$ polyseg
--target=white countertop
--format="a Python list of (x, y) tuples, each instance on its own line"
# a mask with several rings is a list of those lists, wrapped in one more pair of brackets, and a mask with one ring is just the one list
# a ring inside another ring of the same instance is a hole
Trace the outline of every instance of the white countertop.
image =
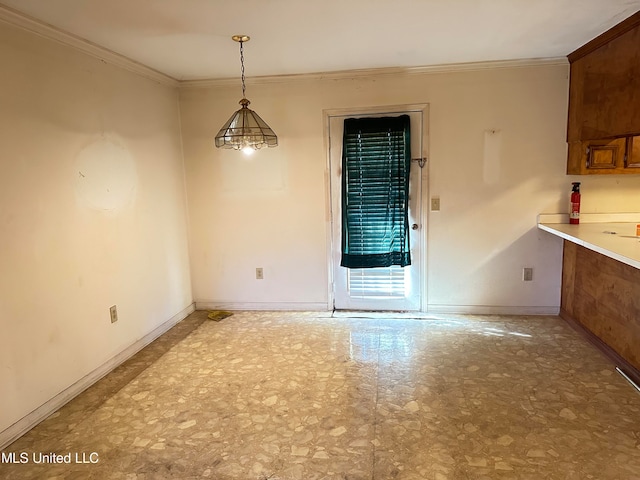
[[(539, 219), (538, 228), (611, 258), (640, 269), (640, 237), (636, 237), (636, 225), (640, 224), (640, 217), (637, 222), (623, 221), (592, 221), (593, 218), (576, 225), (565, 223), (553, 223), (557, 219), (550, 216), (540, 215)], [(610, 216), (602, 219), (613, 219)]]

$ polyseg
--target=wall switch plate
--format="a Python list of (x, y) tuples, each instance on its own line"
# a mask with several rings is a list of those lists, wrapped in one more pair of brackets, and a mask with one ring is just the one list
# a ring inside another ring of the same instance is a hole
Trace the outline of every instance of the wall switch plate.
[(256, 270), (256, 279), (263, 279), (264, 277), (263, 268), (261, 267), (257, 267)]
[(533, 268), (529, 267), (525, 267), (524, 269), (523, 267), (523, 272), (522, 277), (523, 281), (532, 281), (533, 279)]
[(431, 211), (440, 211), (440, 199), (441, 198), (433, 196), (435, 197), (431, 197)]
[(110, 307), (110, 313), (111, 323), (114, 323), (118, 321), (118, 318), (117, 309), (116, 305), (112, 305), (114, 306)]

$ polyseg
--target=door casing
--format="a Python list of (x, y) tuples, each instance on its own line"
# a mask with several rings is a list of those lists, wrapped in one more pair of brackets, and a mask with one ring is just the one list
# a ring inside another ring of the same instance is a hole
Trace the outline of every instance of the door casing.
[[(396, 115), (407, 113), (412, 116), (419, 115), (421, 122), (421, 132), (416, 132), (412, 124), (412, 159), (428, 159), (428, 104), (411, 104), (390, 106), (362, 108), (333, 109), (324, 111), (325, 145), (327, 156), (327, 199), (329, 216), (328, 235), (328, 273), (329, 283), (328, 306), (330, 310), (334, 309), (336, 304), (335, 291), (337, 268), (336, 264), (341, 248), (339, 223), (341, 216), (340, 206), (341, 202), (340, 178), (335, 159), (332, 161), (332, 140), (335, 146), (336, 139), (331, 139), (331, 119), (353, 117)], [(412, 268), (416, 268), (418, 296), (417, 304), (410, 308), (399, 308), (388, 302), (388, 308), (383, 307), (379, 304), (372, 304), (370, 309), (357, 302), (353, 309), (374, 310), (413, 310), (424, 311), (426, 303), (426, 223), (427, 217), (423, 200), (426, 196), (427, 184), (428, 162), (421, 168), (417, 161), (412, 161), (412, 176), (416, 169), (419, 170), (419, 186), (416, 192), (410, 192), (410, 202), (413, 210), (417, 210), (411, 223), (417, 223), (418, 227), (417, 234), (413, 236), (413, 243), (418, 249), (419, 253), (416, 264), (412, 261)], [(413, 142), (417, 139), (417, 147)]]

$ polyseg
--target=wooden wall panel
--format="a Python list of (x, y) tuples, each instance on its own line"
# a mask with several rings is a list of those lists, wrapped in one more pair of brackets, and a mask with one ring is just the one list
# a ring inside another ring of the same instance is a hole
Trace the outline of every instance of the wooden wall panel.
[(563, 273), (562, 308), (579, 323), (595, 335), (634, 367), (640, 371), (640, 270), (619, 262), (570, 242), (565, 242), (565, 259), (562, 266), (568, 270)]

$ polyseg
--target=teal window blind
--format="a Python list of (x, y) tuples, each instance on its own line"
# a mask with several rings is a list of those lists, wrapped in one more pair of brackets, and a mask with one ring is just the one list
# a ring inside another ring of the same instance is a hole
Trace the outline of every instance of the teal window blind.
[(411, 264), (409, 240), (408, 205), (410, 162), (410, 120), (408, 115), (396, 117), (345, 119), (344, 126), (342, 164), (342, 245), (341, 266), (352, 268), (388, 267), (392, 265), (406, 266)]

